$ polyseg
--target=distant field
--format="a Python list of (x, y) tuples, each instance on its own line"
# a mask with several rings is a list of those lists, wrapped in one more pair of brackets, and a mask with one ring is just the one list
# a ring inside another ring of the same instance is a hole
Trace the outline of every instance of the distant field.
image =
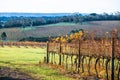
[(39, 26), (35, 26), (31, 28), (29, 27), (24, 28), (26, 29), (22, 28), (12, 28), (0, 29), (0, 35), (2, 32), (6, 32), (8, 36), (7, 39), (12, 41), (15, 40), (13, 41), (19, 40), (26, 37), (42, 37), (53, 36), (64, 35), (69, 34), (71, 30), (82, 29), (87, 30), (85, 29), (90, 30), (95, 30), (104, 32), (106, 31), (110, 31), (115, 28), (119, 29), (120, 31), (120, 21), (94, 21), (90, 22), (83, 22), (82, 24), (68, 23), (60, 23), (47, 25)]
[[(46, 49), (42, 49), (38, 47), (35, 48), (29, 47), (28, 48), (22, 47), (19, 48), (14, 46), (10, 47), (6, 46), (3, 48), (4, 47), (0, 47), (0, 66), (5, 67), (9, 67), (13, 69), (16, 69), (26, 74), (31, 76), (32, 77), (36, 80), (74, 80), (71, 78), (69, 78), (61, 74), (56, 70), (54, 70), (47, 66), (40, 66), (38, 65), (40, 60), (40, 62), (43, 62), (46, 51)], [(6, 80), (5, 78), (4, 80)], [(15, 80), (17, 80), (16, 78)]]

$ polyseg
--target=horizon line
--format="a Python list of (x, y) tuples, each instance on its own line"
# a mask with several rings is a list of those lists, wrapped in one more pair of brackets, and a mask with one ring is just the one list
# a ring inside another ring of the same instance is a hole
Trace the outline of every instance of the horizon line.
[(120, 12), (120, 11), (110, 12), (100, 12), (102, 13), (94, 12), (88, 12), (90, 13), (86, 12), (19, 12), (15, 11), (17, 12), (0, 12), (1, 13), (84, 13), (82, 14), (87, 13), (87, 14), (94, 13), (100, 14), (105, 13), (113, 13)]

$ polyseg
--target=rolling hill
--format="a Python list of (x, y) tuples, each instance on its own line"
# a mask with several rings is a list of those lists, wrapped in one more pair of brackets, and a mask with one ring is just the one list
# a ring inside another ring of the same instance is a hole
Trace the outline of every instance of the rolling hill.
[(63, 35), (69, 34), (72, 30), (80, 29), (92, 31), (96, 30), (101, 32), (104, 33), (107, 31), (110, 31), (116, 28), (120, 31), (120, 21), (92, 21), (90, 22), (83, 22), (82, 24), (68, 23), (60, 23), (47, 25), (41, 26), (28, 27), (24, 28), (8, 28), (0, 29), (0, 34), (2, 34), (2, 32), (6, 32), (7, 36), (7, 40), (14, 41), (18, 41), (24, 38), (29, 37), (34, 37), (38, 38), (39, 36), (39, 38), (43, 37)]

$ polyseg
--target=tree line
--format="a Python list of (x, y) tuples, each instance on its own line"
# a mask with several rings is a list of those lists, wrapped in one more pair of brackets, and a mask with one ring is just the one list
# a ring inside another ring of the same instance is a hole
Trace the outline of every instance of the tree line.
[(120, 20), (120, 12), (116, 12), (116, 13), (109, 14), (105, 13), (101, 14), (93, 13), (85, 15), (79, 14), (80, 13), (66, 16), (53, 16), (49, 17), (45, 16), (41, 17), (27, 17), (23, 16), (17, 17), (16, 16), (8, 17), (2, 16), (4, 17), (0, 17), (0, 28), (5, 28), (20, 27), (25, 28), (27, 26), (31, 26), (29, 27), (36, 26), (50, 24), (52, 24), (62, 22), (78, 23), (82, 24), (82, 22), (91, 21), (95, 21), (110, 20)]

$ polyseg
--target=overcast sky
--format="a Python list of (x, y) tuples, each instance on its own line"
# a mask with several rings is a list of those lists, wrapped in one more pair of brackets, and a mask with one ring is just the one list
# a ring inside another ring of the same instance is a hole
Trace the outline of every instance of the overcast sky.
[(63, 13), (69, 12), (72, 13), (76, 12), (85, 13), (94, 13), (92, 12), (101, 13), (105, 12), (109, 13), (113, 12), (120, 11), (120, 0), (0, 0), (0, 12), (28, 12), (37, 13), (35, 12), (40, 13), (57, 13), (62, 12), (60, 13), (64, 12)]

